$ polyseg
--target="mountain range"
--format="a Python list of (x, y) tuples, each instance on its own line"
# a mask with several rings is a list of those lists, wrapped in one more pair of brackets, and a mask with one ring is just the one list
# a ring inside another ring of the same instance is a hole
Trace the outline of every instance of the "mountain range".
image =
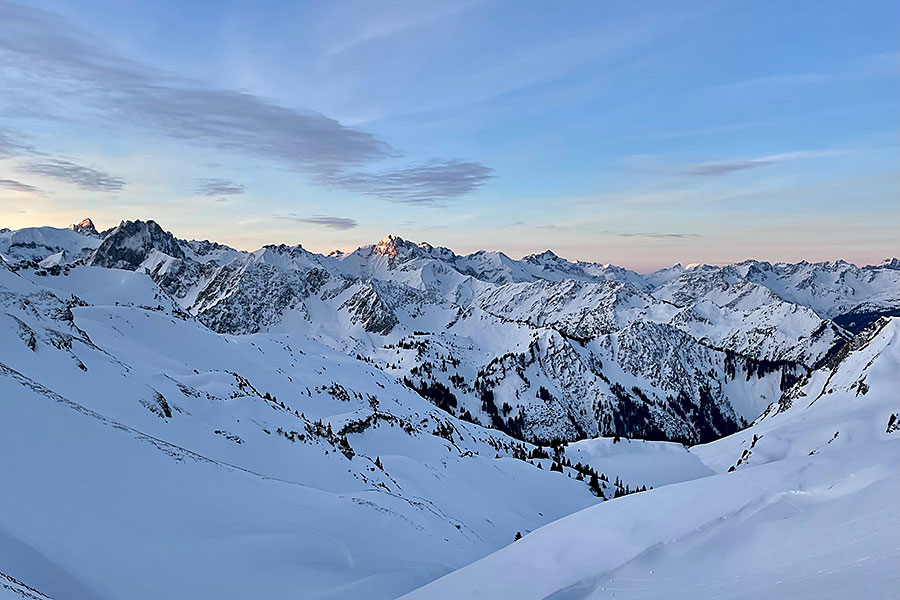
[(481, 252), (460, 256), (448, 249), (391, 237), (348, 253), (316, 254), (297, 246), (273, 245), (245, 253), (214, 242), (179, 240), (152, 221), (128, 221), (99, 234), (89, 219), (68, 229), (37, 228), (0, 233), (0, 253), (12, 264), (28, 263), (49, 270), (83, 265), (129, 270), (147, 274), (178, 306), (217, 333), (237, 335), (265, 332), (303, 334), (350, 356), (358, 356), (399, 379), (452, 414), (533, 442), (568, 441), (603, 435), (692, 443), (710, 441), (747, 425), (799, 377), (819, 367), (852, 336), (881, 315), (900, 314), (900, 260), (860, 267), (844, 262), (781, 264), (753, 261), (723, 266), (676, 266), (645, 275), (610, 265), (567, 261), (549, 251), (515, 260), (499, 252)]

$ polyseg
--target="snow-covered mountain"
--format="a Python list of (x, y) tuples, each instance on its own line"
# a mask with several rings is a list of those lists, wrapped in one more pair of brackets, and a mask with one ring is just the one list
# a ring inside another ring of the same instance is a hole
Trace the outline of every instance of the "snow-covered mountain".
[[(216, 332), (234, 334), (269, 332), (304, 334), (351, 356), (358, 356), (399, 378), (454, 415), (497, 428), (530, 441), (571, 440), (602, 434), (686, 441), (710, 441), (751, 421), (798, 377), (814, 369), (845, 343), (852, 332), (845, 328), (900, 309), (900, 271), (889, 263), (860, 269), (845, 262), (791, 265), (748, 262), (726, 266), (676, 267), (644, 275), (613, 266), (567, 261), (549, 251), (515, 260), (501, 253), (483, 251), (461, 257), (448, 249), (390, 236), (350, 253), (322, 256), (296, 246), (267, 246), (254, 252), (240, 252), (215, 243), (179, 240), (152, 221), (124, 222), (99, 236), (94, 228), (72, 227), (88, 235), (46, 228), (0, 234), (0, 252), (12, 262), (77, 263), (145, 272), (184, 309)], [(21, 241), (39, 236), (54, 239), (24, 250)]]
[[(751, 264), (669, 269), (646, 275), (607, 265), (569, 262), (549, 252), (519, 260), (487, 251), (466, 255), (389, 236), (377, 244), (326, 256), (283, 244), (245, 253), (211, 241), (181, 241), (152, 221), (125, 222), (101, 233), (87, 220), (69, 229), (0, 230), (0, 480), (6, 493), (0, 494), (0, 597), (79, 599), (210, 597), (394, 598), (437, 580), (413, 597), (606, 597), (614, 587), (627, 597), (651, 597), (660, 589), (634, 583), (649, 569), (687, 595), (704, 595), (685, 582), (702, 580), (735, 596), (736, 585), (769, 597), (779, 594), (762, 584), (790, 576), (777, 549), (795, 542), (820, 549), (795, 564), (797, 581), (876, 579), (869, 597), (893, 597), (900, 577), (869, 577), (899, 553), (896, 513), (887, 508), (898, 486), (898, 339), (898, 277), (897, 261), (861, 268), (843, 263), (772, 265), (759, 277)], [(863, 544), (848, 525), (833, 535), (848, 552), (830, 552), (820, 538), (843, 522), (863, 524), (873, 541)], [(770, 569), (755, 588), (741, 566)], [(855, 334), (837, 321), (849, 315), (870, 327)], [(701, 578), (690, 564), (708, 564), (716, 579)], [(733, 538), (746, 541), (731, 555), (721, 549)], [(508, 548), (447, 577), (437, 579), (510, 544)]]
[(517, 531), (527, 531), (599, 500), (571, 466), (557, 473), (527, 460), (535, 448), (501, 433), (455, 419), (379, 370), (302, 336), (268, 335), (233, 336), (214, 333), (181, 308), (145, 274), (82, 265), (54, 275), (22, 268), (15, 273), (0, 261), (0, 435), (4, 450), (0, 468), (0, 572), (51, 597), (65, 599), (180, 597), (248, 598), (281, 596), (291, 589), (308, 598), (392, 598), (510, 542)]
[(19, 230), (0, 229), (0, 255), (9, 263), (31, 262), (40, 263), (45, 267), (76, 262), (89, 256), (101, 243), (99, 236), (85, 235), (73, 227), (69, 229), (61, 229), (50, 227), (27, 228)]
[(682, 453), (662, 452), (654, 473), (639, 458), (648, 451), (640, 446), (591, 444), (595, 461), (619, 465), (634, 461), (648, 480), (675, 469), (694, 478), (592, 507), (537, 530), (496, 553), (408, 595), (403, 599), (500, 598), (536, 599), (559, 598), (599, 599), (696, 598), (896, 598), (900, 593), (900, 516), (896, 505), (900, 492), (900, 378), (900, 319), (877, 321), (823, 368), (794, 386), (783, 403), (773, 405), (762, 418), (742, 432)]

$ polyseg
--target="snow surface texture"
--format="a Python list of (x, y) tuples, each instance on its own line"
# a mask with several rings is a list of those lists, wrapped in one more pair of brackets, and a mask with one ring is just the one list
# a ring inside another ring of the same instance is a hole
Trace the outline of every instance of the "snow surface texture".
[(632, 495), (581, 511), (544, 527), (488, 557), (403, 597), (409, 600), (456, 598), (584, 599), (717, 598), (900, 598), (900, 509), (900, 428), (887, 433), (900, 414), (900, 319), (879, 322), (870, 335), (831, 368), (816, 373), (796, 389), (795, 401), (767, 414), (747, 430), (689, 451), (719, 474)]
[[(436, 580), (414, 597), (607, 597), (655, 597), (661, 584), (689, 596), (802, 596), (801, 581), (814, 582), (824, 598), (853, 581), (871, 597), (897, 597), (897, 512), (898, 362), (897, 321), (883, 319), (853, 338), (846, 317), (855, 329), (897, 309), (897, 261), (862, 269), (843, 263), (675, 268), (644, 276), (617, 267), (566, 261), (548, 252), (516, 261), (499, 253), (458, 254), (392, 237), (349, 254), (321, 256), (296, 247), (270, 246), (248, 254), (211, 242), (179, 241), (152, 222), (128, 222), (99, 234), (88, 219), (70, 229), (0, 230), (0, 508), (0, 597), (73, 599), (208, 597), (394, 598)], [(545, 451), (528, 442), (553, 439), (580, 440)], [(626, 437), (714, 442), (694, 447)], [(445, 579), (437, 579), (510, 544), (519, 533), (525, 538)], [(644, 486), (652, 490), (599, 503)]]

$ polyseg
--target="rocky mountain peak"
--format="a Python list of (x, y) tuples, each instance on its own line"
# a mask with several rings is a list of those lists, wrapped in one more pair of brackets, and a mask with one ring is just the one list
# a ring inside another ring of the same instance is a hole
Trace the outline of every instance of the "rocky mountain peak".
[(534, 254), (526, 256), (523, 260), (533, 263), (538, 264), (549, 262), (565, 261), (562, 259), (552, 251), (548, 249), (539, 254)]
[(892, 258), (887, 258), (878, 265), (879, 267), (884, 268), (895, 270), (900, 270), (900, 260), (896, 257), (890, 257)]
[(70, 225), (69, 229), (85, 235), (89, 235), (99, 237), (99, 234), (90, 218), (85, 218), (79, 223)]
[(375, 245), (375, 253), (381, 255), (391, 258), (395, 258), (403, 254), (407, 254), (409, 250), (417, 247), (410, 243), (395, 235), (387, 235)]
[(155, 221), (135, 221), (124, 221), (104, 238), (101, 244), (89, 259), (89, 264), (111, 268), (118, 268), (130, 270), (137, 269), (152, 251), (156, 250), (170, 257), (178, 259), (185, 259), (185, 253), (174, 236), (170, 233), (163, 230)]

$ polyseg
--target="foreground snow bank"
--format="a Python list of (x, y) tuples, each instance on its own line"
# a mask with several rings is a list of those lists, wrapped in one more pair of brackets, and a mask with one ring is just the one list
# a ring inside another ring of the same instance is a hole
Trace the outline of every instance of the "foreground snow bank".
[(897, 471), (898, 443), (881, 442), (857, 449), (848, 456), (816, 456), (790, 460), (670, 486), (608, 502), (573, 515), (538, 530), (493, 555), (410, 594), (405, 599), (500, 598), (571, 600), (593, 598), (647, 599), (654, 598), (896, 598), (900, 592), (897, 562), (900, 551), (900, 521), (896, 503), (900, 493), (900, 476)]

